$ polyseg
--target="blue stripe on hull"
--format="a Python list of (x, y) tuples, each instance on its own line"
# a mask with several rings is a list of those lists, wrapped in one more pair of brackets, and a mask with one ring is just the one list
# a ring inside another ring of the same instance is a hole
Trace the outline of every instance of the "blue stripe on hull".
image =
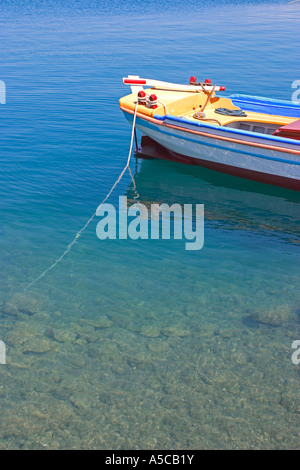
[(257, 137), (261, 139), (273, 142), (278, 142), (283, 144), (286, 143), (298, 147), (300, 152), (300, 141), (270, 135), (253, 132), (237, 129), (226, 127), (219, 128), (220, 126), (195, 122), (190, 121), (184, 118), (180, 118), (170, 115), (163, 116), (155, 115), (154, 118), (161, 121), (169, 120), (180, 123), (189, 125), (197, 128), (198, 131), (200, 127), (204, 132), (206, 128), (221, 131), (224, 133), (235, 134), (238, 139), (241, 135), (249, 137)]

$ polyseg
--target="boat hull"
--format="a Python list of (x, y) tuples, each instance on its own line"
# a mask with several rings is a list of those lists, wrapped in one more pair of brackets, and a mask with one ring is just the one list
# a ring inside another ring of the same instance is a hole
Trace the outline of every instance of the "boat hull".
[(212, 170), (246, 179), (261, 183), (273, 185), (280, 187), (297, 191), (300, 191), (300, 186), (299, 181), (293, 179), (275, 175), (271, 175), (229, 165), (214, 162), (202, 159), (191, 157), (173, 152), (162, 146), (147, 136), (143, 136), (141, 140), (141, 146), (136, 153), (140, 158), (151, 158), (162, 159), (184, 164), (201, 166)]
[[(216, 130), (211, 126), (205, 126), (195, 129), (195, 126), (175, 122), (169, 119), (161, 121), (154, 119), (146, 119), (140, 115), (136, 118), (136, 126), (144, 135), (152, 140), (142, 142), (141, 153), (150, 157), (170, 160), (192, 165), (199, 165), (213, 170), (264, 183), (300, 191), (300, 156), (299, 145), (292, 142), (286, 142), (282, 139), (268, 141), (264, 136), (253, 136), (232, 132), (228, 133), (228, 129), (224, 132)], [(123, 110), (128, 120), (132, 122), (133, 115)]]

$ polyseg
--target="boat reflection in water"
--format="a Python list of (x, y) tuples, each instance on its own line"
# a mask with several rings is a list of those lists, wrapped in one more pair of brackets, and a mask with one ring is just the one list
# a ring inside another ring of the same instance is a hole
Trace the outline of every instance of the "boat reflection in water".
[(127, 192), (128, 204), (139, 201), (148, 206), (154, 203), (166, 203), (170, 205), (174, 203), (185, 204), (204, 204), (205, 212), (205, 228), (210, 225), (220, 229), (246, 231), (276, 237), (291, 243), (300, 243), (299, 223), (300, 205), (300, 192), (254, 182), (195, 166), (190, 166), (163, 160), (138, 158), (136, 162), (136, 171), (135, 176), (136, 192), (132, 183)]

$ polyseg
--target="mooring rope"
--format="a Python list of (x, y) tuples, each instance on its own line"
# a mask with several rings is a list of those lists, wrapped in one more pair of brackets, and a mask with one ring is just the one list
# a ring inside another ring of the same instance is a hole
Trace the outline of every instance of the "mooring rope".
[(93, 215), (89, 218), (85, 225), (78, 231), (73, 240), (69, 244), (64, 252), (57, 258), (55, 262), (40, 275), (24, 288), (24, 292), (29, 289), (55, 267), (57, 266), (70, 251), (76, 242), (92, 221), (95, 217), (99, 208), (105, 203), (121, 180), (125, 173), (128, 168), (129, 172), (134, 185), (134, 189), (136, 192), (136, 187), (134, 179), (131, 171), (129, 166), (133, 147), (135, 127), (136, 117), (138, 102), (136, 102), (133, 119), (132, 130), (129, 152), (126, 165), (121, 172), (119, 176), (105, 197), (97, 208)]

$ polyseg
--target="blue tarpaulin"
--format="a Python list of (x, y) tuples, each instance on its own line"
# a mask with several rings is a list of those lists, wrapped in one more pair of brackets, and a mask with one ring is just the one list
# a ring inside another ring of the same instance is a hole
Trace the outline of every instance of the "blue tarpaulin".
[(291, 101), (280, 100), (256, 96), (238, 94), (234, 94), (227, 97), (231, 99), (233, 104), (243, 110), (256, 112), (266, 114), (300, 118), (300, 105), (295, 103)]

